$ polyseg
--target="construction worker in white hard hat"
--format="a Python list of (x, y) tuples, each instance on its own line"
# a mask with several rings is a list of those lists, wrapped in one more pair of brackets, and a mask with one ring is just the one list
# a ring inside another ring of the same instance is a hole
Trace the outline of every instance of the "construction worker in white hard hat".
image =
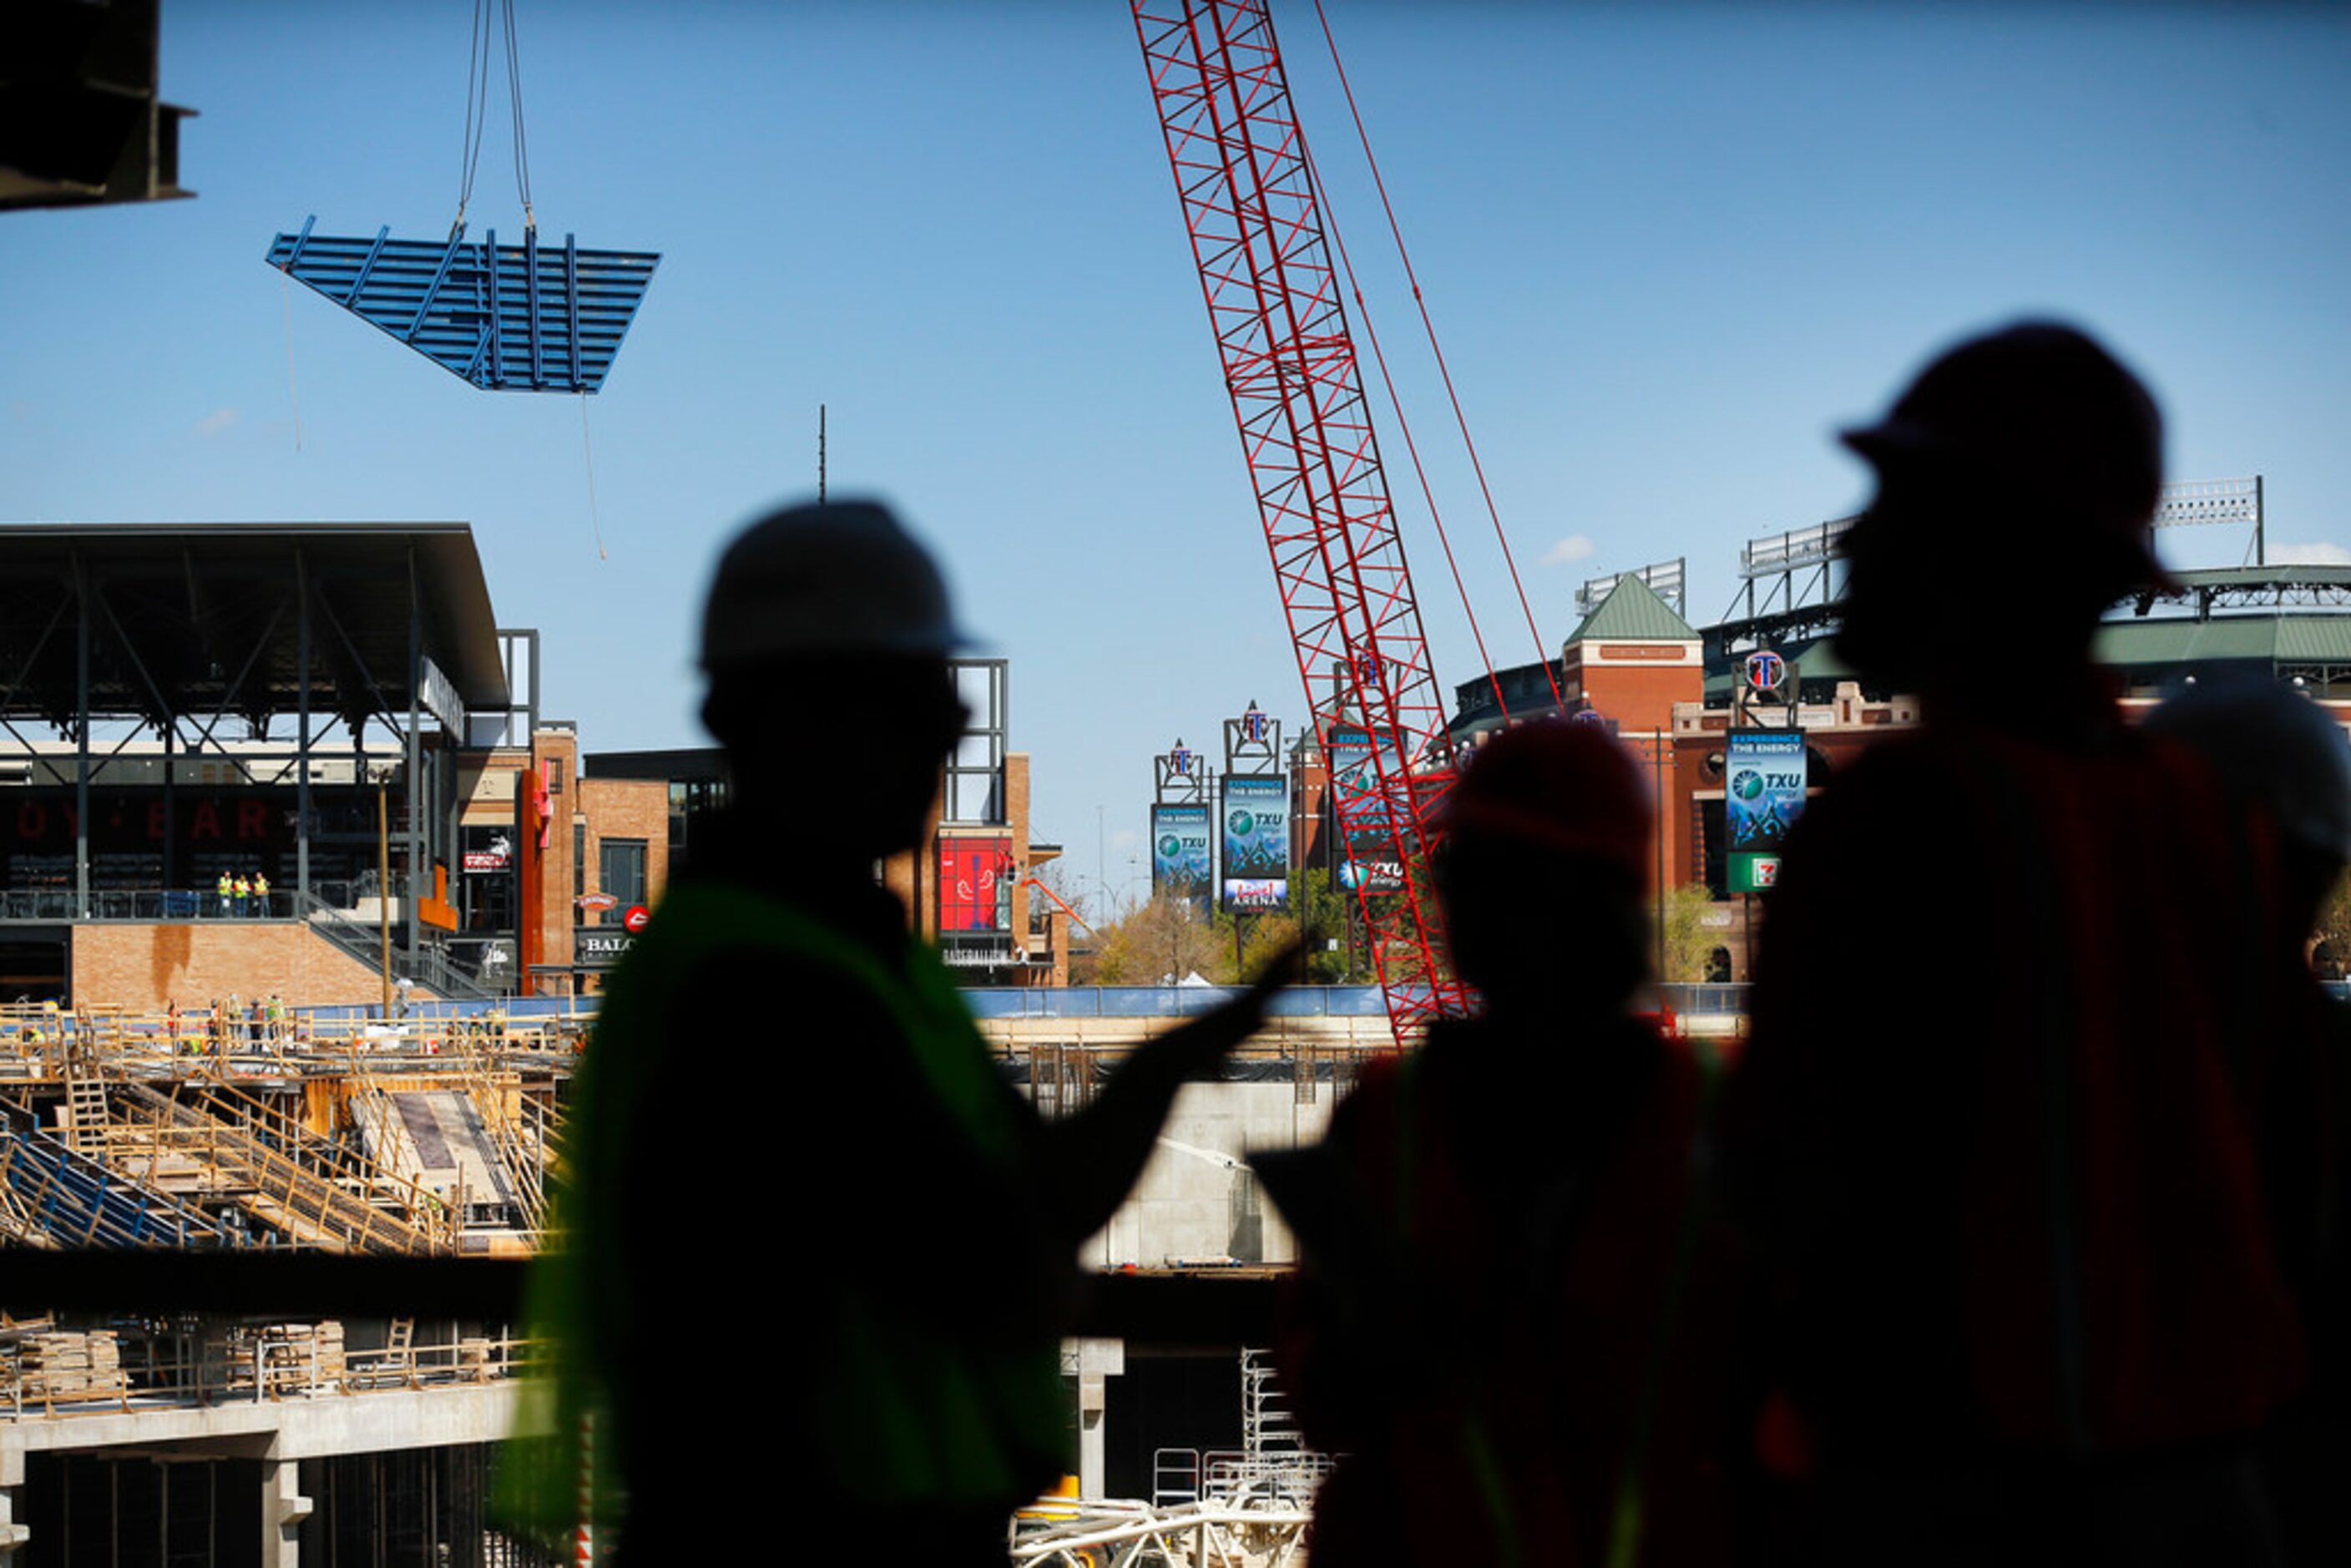
[[(568, 1271), (541, 1279), (561, 1351), (556, 1430), (576, 1431), (579, 1410), (600, 1409), (598, 1455), (616, 1464), (628, 1500), (619, 1545), (624, 1563), (722, 1561), (767, 1550), (766, 1532), (787, 1528), (806, 1561), (862, 1560), (877, 1541), (908, 1562), (1001, 1564), (1009, 1514), (1063, 1472), (1071, 1416), (1058, 1367), (1081, 1241), (1104, 1224), (1141, 1169), (1179, 1084), (1214, 1066), (1259, 1023), (1270, 984), (1138, 1050), (1085, 1112), (1048, 1124), (1000, 1077), (941, 962), (909, 933), (909, 912), (875, 881), (876, 862), (922, 842), (947, 757), (967, 722), (947, 657), (966, 643), (934, 561), (882, 506), (857, 501), (789, 507), (752, 524), (722, 555), (703, 616), (704, 720), (728, 754), (733, 798), (610, 981), (581, 1071), (570, 1135)], [(668, 1357), (684, 1313), (743, 1299), (747, 1215), (785, 1212), (796, 1262), (767, 1284), (759, 1322), (787, 1323), (758, 1441), (680, 1441), (704, 1428), (705, 1391)], [(691, 1096), (695, 1054), (740, 1043), (747, 1015), (777, 1020), (763, 1045), (789, 1083), (820, 1087), (820, 1098), (749, 1107), (735, 1133), (681, 1143), (664, 1109)], [(663, 1173), (690, 1159), (694, 1201)]]

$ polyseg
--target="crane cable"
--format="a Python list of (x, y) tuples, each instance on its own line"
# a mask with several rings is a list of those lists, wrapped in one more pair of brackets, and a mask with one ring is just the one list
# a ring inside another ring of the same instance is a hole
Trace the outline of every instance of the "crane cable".
[[(1558, 684), (1556, 669), (1542, 641), (1518, 569), (1457, 392), (1395, 214), (1370, 143), (1365, 127), (1335, 43), (1322, 0), (1314, 0), (1317, 16), (1362, 146), (1433, 354), (1450, 402), (1523, 614), (1555, 702), (1564, 709)], [(1400, 425), (1403, 418), (1399, 408), (1398, 415)], [(1497, 685), (1497, 700), (1501, 698)]]
[(1322, 213), (1324, 228), (1332, 241), (1363, 327), (1432, 521), (1499, 712), (1507, 720), (1508, 706), (1470, 600), (1406, 415), (1393, 381), (1364, 296), (1311, 153), (1305, 151), (1301, 135), (1301, 160), (1316, 207)]
[(486, 101), (499, 18), (491, 13), (494, 4), (501, 9), (511, 118), (511, 136), (517, 191), (524, 211), (526, 231), (535, 230), (528, 158), (514, 0), (476, 0), (470, 27), (465, 128), (461, 163), (461, 190), (452, 238), (464, 232), (488, 120)]

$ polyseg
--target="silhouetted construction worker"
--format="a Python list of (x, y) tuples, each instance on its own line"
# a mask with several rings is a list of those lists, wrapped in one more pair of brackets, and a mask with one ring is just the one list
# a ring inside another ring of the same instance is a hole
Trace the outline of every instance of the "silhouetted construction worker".
[(1850, 572), (1838, 651), (1868, 686), (1917, 693), (1924, 722), (1843, 769), (1796, 829), (1763, 928), (1751, 1044), (1737, 1082), (1730, 1132), (1740, 1185), (1780, 1270), (1778, 1379), (1812, 1439), (1822, 1562), (2258, 1563), (2274, 1561), (2274, 1528), (2255, 1448), (2264, 1427), (2304, 1384), (2303, 1319), (2276, 1244), (2262, 1160), (2283, 1048), (2279, 970), (2241, 925), (2247, 907), (2226, 790), (2192, 747), (2126, 729), (2090, 643), (2106, 605), (2164, 583), (2148, 533), (2161, 473), (2161, 421), (2145, 388), (2099, 345), (2069, 327), (2028, 322), (1963, 343), (1929, 365), (1881, 423), (1844, 438), (1876, 469), (1877, 495), (1844, 540)]
[(1269, 1191), (1299, 1234), (1304, 1269), (1283, 1339), (1283, 1369), (1311, 1442), (1342, 1457), (1319, 1494), (1310, 1551), (1316, 1566), (1723, 1563), (1729, 1550), (1728, 1486), (1721, 1466), (1728, 1261), (1698, 1176), (1713, 1065), (1628, 1012), (1649, 950), (1642, 893), (1651, 814), (1640, 777), (1619, 744), (1596, 727), (1546, 719), (1507, 731), (1475, 751), (1447, 803), (1447, 836), (1434, 862), (1456, 967), (1484, 998), (1478, 1019), (1436, 1024), (1417, 1051), (1375, 1063), (1337, 1111), (1325, 1144), (1300, 1154), (1259, 1156)]
[[(907, 911), (875, 882), (876, 861), (918, 844), (966, 717), (946, 656), (963, 642), (933, 560), (882, 507), (853, 502), (784, 509), (738, 535), (721, 558), (703, 620), (704, 720), (727, 752), (733, 798), (611, 979), (583, 1066), (570, 1135), (567, 1376), (575, 1408), (597, 1403), (628, 1494), (622, 1552), (637, 1563), (751, 1559), (1002, 1563), (1010, 1513), (1063, 1472), (1072, 1420), (1059, 1372), (1059, 1337), (1070, 1319), (1078, 1245), (1104, 1224), (1143, 1166), (1176, 1089), (1255, 1030), (1272, 983), (1136, 1051), (1083, 1113), (1047, 1124), (998, 1073), (944, 966), (907, 934)], [(747, 1426), (712, 1421), (713, 1366)]]

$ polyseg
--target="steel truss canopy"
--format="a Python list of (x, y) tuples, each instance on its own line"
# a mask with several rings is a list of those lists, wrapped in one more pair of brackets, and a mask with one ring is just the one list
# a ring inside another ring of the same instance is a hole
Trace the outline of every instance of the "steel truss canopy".
[(592, 392), (600, 389), (660, 261), (659, 254), (580, 249), (568, 234), (561, 247), (540, 246), (536, 229), (527, 227), (521, 246), (498, 246), (493, 230), (478, 245), (465, 242), (462, 225), (444, 241), (392, 239), (387, 225), (371, 237), (315, 235), (313, 216), (296, 234), (277, 234), (266, 258), (275, 267), (483, 390)]
[(84, 720), (133, 721), (162, 730), (183, 715), (238, 714), (254, 720), (301, 710), (339, 716), (356, 729), (369, 719), (426, 712), (464, 741), (467, 711), (505, 710), (511, 701), (483, 570), (468, 524), (22, 524), (0, 526), (0, 724), (43, 723), (67, 735)]

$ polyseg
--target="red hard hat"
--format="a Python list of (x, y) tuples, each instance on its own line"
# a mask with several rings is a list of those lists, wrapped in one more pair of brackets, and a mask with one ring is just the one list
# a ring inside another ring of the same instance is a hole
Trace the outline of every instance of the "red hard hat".
[(1653, 810), (1632, 756), (1612, 737), (1595, 726), (1547, 717), (1509, 728), (1476, 748), (1446, 801), (1442, 822), (1449, 834), (1508, 841), (1541, 850), (1590, 856), (1621, 866), (1636, 879), (1643, 875)]

